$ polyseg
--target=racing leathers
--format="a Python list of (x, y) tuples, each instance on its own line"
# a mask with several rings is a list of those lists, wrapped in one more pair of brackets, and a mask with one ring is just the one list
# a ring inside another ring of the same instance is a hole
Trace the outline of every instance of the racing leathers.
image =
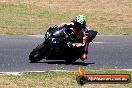
[(74, 22), (71, 22), (67, 23), (63, 23), (59, 25), (58, 25), (55, 27), (61, 28), (65, 27), (69, 32), (70, 33), (65, 35), (72, 36), (71, 40), (67, 43), (69, 47), (78, 47), (84, 51), (80, 56), (80, 59), (83, 60), (87, 59), (88, 55), (88, 48), (89, 44), (92, 40), (92, 38), (90, 36), (89, 32), (90, 30), (88, 26), (87, 28), (86, 24), (84, 27), (80, 28), (75, 25)]

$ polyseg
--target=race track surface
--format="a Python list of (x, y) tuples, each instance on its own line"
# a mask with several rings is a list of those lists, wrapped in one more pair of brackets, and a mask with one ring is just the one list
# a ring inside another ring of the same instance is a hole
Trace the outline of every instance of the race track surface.
[(50, 61), (42, 60), (41, 62), (37, 63), (30, 63), (28, 59), (29, 54), (32, 50), (34, 48), (39, 44), (43, 42), (44, 39), (42, 37), (44, 36), (38, 37), (40, 36), (28, 36), (14, 35), (16, 36), (8, 35), (0, 35), (0, 72), (14, 72), (33, 71), (40, 71), (59, 70), (78, 70), (76, 69), (80, 66), (85, 66), (86, 69), (132, 69), (132, 36), (97, 36), (93, 43), (90, 44), (89, 49), (89, 56), (87, 60), (83, 62), (80, 60), (76, 61), (76, 63), (71, 64), (67, 64), (63, 61)]

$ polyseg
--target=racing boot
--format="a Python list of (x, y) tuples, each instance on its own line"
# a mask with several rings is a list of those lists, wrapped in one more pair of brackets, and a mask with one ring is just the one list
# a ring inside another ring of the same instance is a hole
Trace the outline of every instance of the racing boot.
[(86, 58), (87, 60), (88, 54), (85, 50), (85, 53), (81, 54), (80, 53), (80, 58), (83, 62)]

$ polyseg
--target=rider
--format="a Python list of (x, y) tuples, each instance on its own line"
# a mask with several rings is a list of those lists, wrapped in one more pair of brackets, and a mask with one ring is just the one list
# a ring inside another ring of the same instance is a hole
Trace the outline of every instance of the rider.
[[(67, 43), (69, 47), (74, 47), (78, 46), (72, 43), (75, 42), (73, 43), (77, 42), (75, 43), (81, 43), (79, 42), (83, 43), (79, 46), (77, 47), (80, 47), (84, 52), (80, 55), (80, 59), (83, 60), (87, 59), (88, 49), (87, 51), (90, 42), (91, 42), (94, 37), (95, 39), (95, 37), (97, 34), (97, 32), (89, 29), (89, 27), (87, 27), (86, 23), (86, 19), (84, 15), (80, 15), (76, 16), (74, 20), (68, 23), (63, 23), (59, 25), (55, 26), (59, 28), (60, 28), (64, 27), (68, 29), (69, 31), (73, 31), (71, 32), (73, 33), (77, 36), (74, 36), (73, 41), (70, 41)], [(87, 44), (84, 44), (85, 43)]]

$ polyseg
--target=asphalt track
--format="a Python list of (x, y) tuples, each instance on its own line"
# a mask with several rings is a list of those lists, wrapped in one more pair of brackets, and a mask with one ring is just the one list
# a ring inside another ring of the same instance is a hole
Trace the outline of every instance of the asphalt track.
[(132, 69), (132, 36), (97, 36), (93, 43), (90, 44), (89, 49), (89, 56), (87, 60), (83, 62), (80, 60), (76, 61), (76, 63), (70, 64), (69, 65), (67, 64), (63, 61), (50, 61), (42, 60), (41, 62), (37, 63), (29, 63), (28, 56), (29, 54), (32, 50), (34, 48), (39, 44), (43, 42), (43, 36), (28, 36), (14, 35), (16, 36), (8, 35), (0, 35), (0, 72), (16, 72), (35, 71), (40, 71), (59, 70), (71, 70), (69, 71), (75, 70), (80, 66), (85, 66), (86, 69)]

